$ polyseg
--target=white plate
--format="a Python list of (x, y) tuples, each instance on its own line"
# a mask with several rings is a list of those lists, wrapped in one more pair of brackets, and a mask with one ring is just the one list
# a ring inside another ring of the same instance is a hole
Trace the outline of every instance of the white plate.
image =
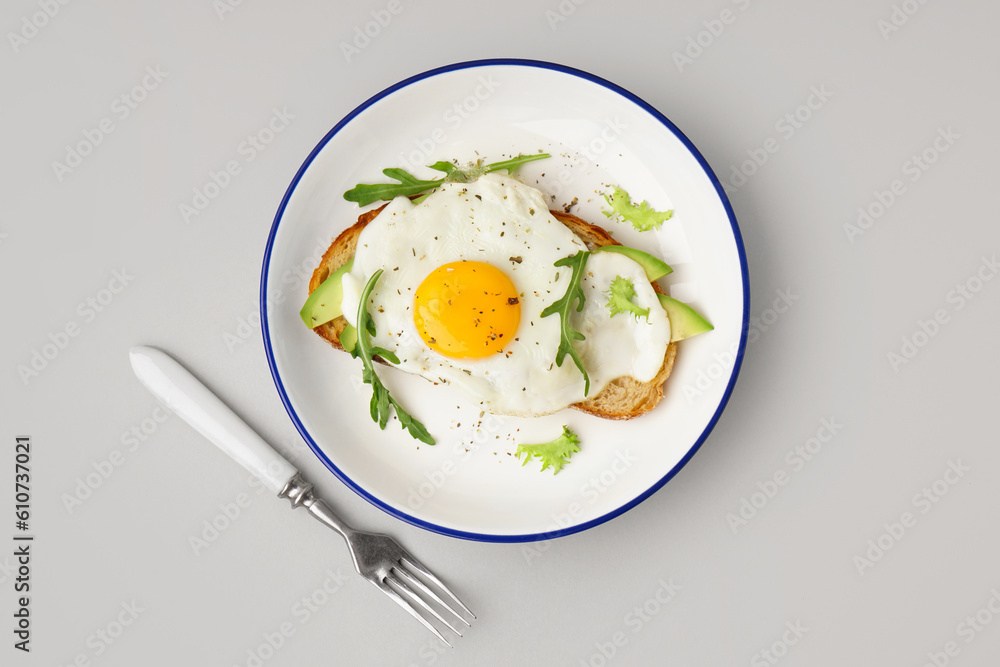
[[(519, 60), (490, 60), (454, 64), (410, 78), (369, 99), (335, 126), (306, 159), (281, 202), (267, 243), (261, 285), (261, 313), (265, 346), (276, 387), (292, 420), (315, 453), (348, 486), (390, 514), (430, 530), (463, 538), (496, 541), (534, 541), (588, 529), (633, 507), (669, 480), (702, 444), (718, 418), (735, 383), (747, 339), (748, 295), (746, 260), (736, 220), (719, 183), (698, 151), (665, 117), (626, 90), (587, 73), (548, 63)], [(423, 166), (439, 160), (495, 160), (541, 150), (553, 157), (523, 166), (518, 177), (554, 196), (553, 209), (578, 198), (574, 214), (612, 229), (619, 241), (663, 256), (675, 271), (660, 281), (677, 298), (691, 303), (715, 325), (715, 331), (681, 342), (663, 402), (645, 416), (625, 422), (603, 420), (572, 410), (537, 419), (479, 416), (478, 408), (454, 390), (387, 368), (377, 369), (394, 396), (425, 424), (439, 444), (429, 447), (412, 439), (393, 418), (384, 432), (369, 417), (370, 387), (361, 383), (360, 362), (335, 351), (303, 325), (297, 314), (308, 292), (302, 271), (314, 268), (333, 236), (354, 222), (360, 210), (341, 195), (359, 182), (380, 182), (384, 167), (403, 167), (424, 178), (438, 174)], [(672, 207), (676, 214), (657, 232), (638, 233), (601, 215), (601, 197), (615, 183), (661, 210)], [(518, 443), (545, 442), (559, 434), (564, 423), (581, 436), (581, 450), (558, 475), (540, 471), (536, 460), (523, 465), (512, 455)]]

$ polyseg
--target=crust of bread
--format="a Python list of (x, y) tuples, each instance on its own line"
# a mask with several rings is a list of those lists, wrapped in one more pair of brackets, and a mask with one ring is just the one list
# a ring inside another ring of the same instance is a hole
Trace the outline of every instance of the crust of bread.
[[(641, 382), (634, 377), (624, 376), (611, 381), (598, 393), (584, 401), (571, 405), (576, 409), (605, 419), (624, 420), (635, 418), (653, 409), (663, 397), (664, 385), (671, 372), (676, 354), (676, 343), (668, 343), (662, 366), (656, 376), (648, 382)], [(353, 257), (360, 232), (383, 210), (384, 206), (360, 214), (356, 223), (339, 234), (332, 242), (314, 271), (309, 283), (310, 294), (335, 271)], [(590, 249), (608, 245), (621, 245), (611, 237), (607, 231), (576, 216), (561, 211), (551, 210), (551, 214), (575, 233)], [(313, 330), (336, 349), (343, 350), (339, 338), (347, 323), (342, 315), (331, 321), (317, 327)], [(651, 284), (657, 293), (665, 293), (655, 282)]]

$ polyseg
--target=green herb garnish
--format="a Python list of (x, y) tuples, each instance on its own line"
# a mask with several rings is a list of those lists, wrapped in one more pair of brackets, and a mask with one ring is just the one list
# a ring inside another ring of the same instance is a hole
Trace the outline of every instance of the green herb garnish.
[[(519, 167), (526, 163), (550, 157), (546, 152), (532, 155), (520, 155), (514, 158), (481, 166), (479, 163), (464, 170), (456, 168), (447, 171), (448, 175), (447, 179), (459, 182), (470, 182), (475, 180), (481, 175), (500, 170), (506, 170), (509, 175), (513, 175)], [(438, 162), (433, 168), (440, 170), (446, 170), (443, 165), (454, 166), (446, 162)]]
[(435, 441), (423, 425), (406, 412), (389, 393), (376, 374), (373, 363), (373, 357), (377, 355), (393, 364), (399, 364), (398, 358), (393, 352), (370, 344), (369, 335), (375, 335), (374, 323), (367, 310), (367, 302), (374, 287), (383, 272), (380, 268), (368, 281), (363, 290), (358, 308), (356, 333), (357, 339), (351, 351), (352, 356), (361, 359), (363, 364), (363, 381), (373, 387), (373, 393), (370, 406), (372, 419), (384, 430), (389, 418), (389, 407), (393, 407), (403, 429), (408, 430), (414, 438), (433, 446)]
[(444, 182), (444, 178), (436, 180), (419, 180), (401, 168), (386, 168), (381, 172), (386, 176), (395, 179), (398, 183), (374, 184), (358, 184), (352, 189), (344, 193), (344, 198), (364, 206), (380, 200), (390, 201), (397, 196), (409, 196), (419, 194), (427, 190), (436, 188)]
[(376, 201), (390, 201), (397, 196), (411, 196), (434, 190), (445, 182), (471, 182), (484, 174), (499, 170), (506, 170), (512, 176), (517, 168), (528, 162), (550, 157), (549, 153), (541, 153), (532, 155), (520, 155), (515, 158), (485, 165), (478, 163), (463, 169), (450, 162), (440, 161), (427, 167), (446, 174), (443, 178), (434, 180), (424, 180), (418, 179), (401, 168), (388, 168), (383, 170), (383, 174), (397, 181), (396, 183), (369, 184), (359, 184), (342, 195), (347, 200), (365, 206)]
[(650, 308), (641, 308), (631, 300), (637, 295), (632, 279), (620, 276), (616, 276), (611, 283), (608, 293), (609, 297), (607, 304), (613, 317), (618, 314), (627, 312), (635, 315), (636, 319), (644, 316), (648, 319)]
[(619, 216), (630, 223), (639, 231), (648, 231), (652, 229), (659, 229), (662, 223), (672, 217), (673, 210), (662, 212), (654, 210), (646, 200), (637, 205), (633, 204), (628, 193), (617, 186), (613, 186), (613, 192), (611, 196), (605, 195), (604, 198), (613, 211), (603, 213), (608, 217)]
[(569, 322), (570, 314), (574, 301), (578, 302), (576, 309), (577, 313), (584, 308), (585, 297), (581, 284), (584, 266), (590, 253), (586, 251), (581, 251), (572, 256), (563, 258), (554, 263), (555, 267), (566, 266), (572, 267), (572, 274), (570, 283), (564, 296), (550, 305), (542, 311), (541, 317), (546, 317), (553, 314), (559, 314), (561, 321), (561, 338), (556, 358), (556, 364), (561, 367), (566, 355), (570, 355), (585, 379), (585, 396), (589, 395), (589, 377), (579, 356), (572, 344), (573, 340), (585, 340), (585, 336), (571, 327)]
[(521, 455), (525, 456), (522, 466), (527, 464), (532, 457), (537, 457), (542, 463), (541, 472), (551, 467), (556, 475), (568, 461), (573, 453), (580, 451), (580, 438), (564, 425), (562, 434), (557, 438), (547, 443), (535, 444), (521, 444), (516, 448), (515, 456), (520, 459)]

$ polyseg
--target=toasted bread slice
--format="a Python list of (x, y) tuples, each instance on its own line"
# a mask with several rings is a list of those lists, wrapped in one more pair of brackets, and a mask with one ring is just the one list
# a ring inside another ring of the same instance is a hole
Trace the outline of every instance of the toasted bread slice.
[[(664, 384), (670, 374), (676, 353), (676, 344), (670, 343), (667, 347), (663, 363), (658, 373), (651, 381), (643, 382), (629, 376), (623, 376), (611, 381), (597, 394), (570, 407), (602, 418), (621, 420), (634, 418), (651, 410), (662, 398)], [(310, 294), (337, 269), (354, 256), (358, 237), (367, 224), (381, 212), (384, 206), (362, 213), (355, 224), (345, 230), (332, 242), (312, 275), (309, 285)], [(566, 226), (585, 242), (589, 249), (609, 245), (620, 245), (604, 229), (565, 212), (551, 210), (552, 215)], [(342, 315), (331, 321), (317, 327), (313, 330), (337, 349), (344, 350), (339, 339), (347, 323)], [(658, 293), (664, 292), (655, 282), (651, 284)]]

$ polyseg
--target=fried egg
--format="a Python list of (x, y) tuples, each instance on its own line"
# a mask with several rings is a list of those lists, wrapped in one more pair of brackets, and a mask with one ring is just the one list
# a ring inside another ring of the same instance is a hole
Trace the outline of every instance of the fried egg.
[[(417, 204), (404, 197), (396, 197), (359, 235), (352, 269), (343, 276), (343, 310), (346, 319), (355, 326), (361, 290), (375, 271), (384, 270), (366, 305), (376, 329), (371, 344), (393, 351), (399, 359), (398, 368), (435, 382), (455, 386), (485, 410), (497, 414), (539, 417), (586, 399), (584, 377), (568, 356), (560, 366), (555, 363), (561, 338), (560, 315), (541, 316), (542, 310), (565, 295), (573, 271), (553, 264), (586, 248), (586, 244), (549, 212), (544, 194), (512, 177), (491, 172), (470, 183), (446, 183)], [(589, 256), (581, 283), (586, 299), (582, 311), (572, 310), (570, 324), (586, 338), (573, 344), (589, 373), (591, 397), (616, 377), (631, 376), (641, 381), (650, 381), (661, 367), (670, 335), (670, 323), (640, 265), (618, 253), (597, 253)], [(649, 308), (649, 317), (636, 317), (628, 313), (611, 316), (607, 293), (616, 275), (632, 280), (637, 294), (632, 300), (641, 308)]]

